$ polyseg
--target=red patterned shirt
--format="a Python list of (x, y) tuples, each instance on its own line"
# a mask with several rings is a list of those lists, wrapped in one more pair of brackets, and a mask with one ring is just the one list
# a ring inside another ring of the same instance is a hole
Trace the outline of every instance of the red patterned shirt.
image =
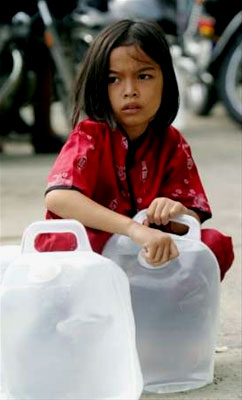
[[(58, 156), (48, 177), (48, 183), (47, 192), (54, 189), (68, 189), (77, 190), (100, 204), (123, 215), (134, 216), (139, 210), (149, 207), (152, 200), (158, 197), (166, 197), (181, 202), (187, 207), (197, 212), (202, 222), (211, 217), (211, 211), (196, 166), (192, 157), (190, 148), (186, 141), (179, 131), (171, 126), (162, 132), (153, 131), (150, 126), (140, 138), (131, 142), (123, 131), (119, 129), (112, 131), (106, 123), (95, 122), (87, 119), (78, 124), (68, 138), (63, 148)], [(111, 234), (92, 229), (87, 229), (91, 245), (95, 251), (100, 252)], [(47, 210), (47, 218), (60, 218)]]

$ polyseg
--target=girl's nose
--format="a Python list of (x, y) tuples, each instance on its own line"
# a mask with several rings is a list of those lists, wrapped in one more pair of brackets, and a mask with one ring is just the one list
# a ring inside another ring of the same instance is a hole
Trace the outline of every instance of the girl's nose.
[(125, 98), (130, 97), (136, 97), (138, 95), (138, 91), (136, 86), (135, 83), (136, 82), (130, 81), (129, 80), (125, 82), (124, 91), (124, 96)]

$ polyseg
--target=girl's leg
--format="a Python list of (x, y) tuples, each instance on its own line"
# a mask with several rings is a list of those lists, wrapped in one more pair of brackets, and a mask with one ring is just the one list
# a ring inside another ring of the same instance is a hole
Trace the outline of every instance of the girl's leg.
[(226, 273), (232, 265), (234, 258), (233, 246), (231, 237), (225, 235), (218, 231), (214, 229), (202, 229), (201, 234), (201, 240), (212, 250), (216, 257), (220, 268), (221, 277), (221, 281), (222, 281)]

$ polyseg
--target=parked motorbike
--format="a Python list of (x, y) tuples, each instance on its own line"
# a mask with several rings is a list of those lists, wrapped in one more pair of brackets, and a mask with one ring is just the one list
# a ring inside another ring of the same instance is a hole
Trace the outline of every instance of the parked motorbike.
[(242, 59), (241, 37), (242, 17), (242, 13), (237, 2), (232, 1), (229, 5), (222, 0), (197, 0), (191, 3), (189, 15), (185, 29), (179, 37), (180, 56), (176, 58), (179, 66), (183, 71), (185, 75), (186, 85), (186, 99), (187, 107), (195, 113), (199, 115), (207, 115), (218, 101), (221, 101), (231, 117), (238, 123), (242, 124)]
[[(95, 2), (86, 0), (72, 1), (73, 7), (60, 18), (56, 18), (56, 14), (53, 10), (54, 1), (36, 0), (36, 3), (31, 2), (31, 15), (20, 9), (13, 17), (9, 23), (0, 25), (0, 116), (1, 126), (0, 135), (7, 135), (11, 129), (9, 122), (15, 120), (16, 131), (20, 133), (28, 129), (19, 115), (19, 109), (24, 106), (33, 102), (36, 90), (36, 82), (38, 77), (30, 62), (32, 57), (28, 44), (31, 38), (32, 46), (41, 42), (45, 42), (45, 47), (51, 58), (53, 79), (53, 86), (52, 101), (58, 100), (62, 105), (67, 127), (71, 129), (71, 112), (72, 106), (71, 97), (74, 78), (77, 68), (92, 40), (103, 27), (121, 18), (131, 17), (150, 18), (156, 19), (169, 34), (175, 34), (176, 28), (176, 13), (175, 0), (171, 1), (164, 0), (160, 1), (150, 0), (148, 8), (146, 0), (135, 0), (131, 2), (124, 0), (108, 0), (108, 10), (92, 6)], [(39, 28), (35, 29), (37, 23)], [(36, 145), (35, 150), (39, 152)]]
[[(181, 83), (182, 89), (183, 102), (187, 108), (199, 115), (207, 115), (216, 103), (221, 101), (232, 118), (237, 122), (242, 123), (241, 80), (242, 69), (241, 44), (242, 13), (236, 1), (232, 2), (229, 8), (223, 0), (198, 0), (162, 1), (152, 0), (148, 2), (144, 0), (110, 0), (109, 5), (109, 12), (101, 13), (87, 7), (83, 13), (74, 15), (74, 19), (80, 26), (85, 27), (82, 36), (84, 44), (87, 37), (89, 42), (102, 27), (120, 18), (148, 18), (155, 19), (163, 28), (169, 41), (175, 65), (186, 81)], [(89, 30), (87, 35), (85, 29)]]
[[(66, 118), (66, 124), (70, 126), (70, 97), (73, 74), (71, 61), (67, 54), (68, 44), (64, 39), (65, 31), (61, 25), (67, 10), (72, 12), (71, 5), (77, 2), (71, 0), (61, 14), (62, 5), (53, 14), (54, 2), (51, 8), (45, 1), (27, 2), (21, 3), (22, 11), (18, 4), (14, 3), (10, 13), (5, 9), (0, 18), (0, 112), (1, 136), (8, 135), (13, 132), (19, 134), (30, 133), (35, 152), (56, 152), (60, 150), (64, 140), (53, 132), (50, 120), (50, 104), (56, 100), (61, 101)], [(33, 105), (34, 125), (27, 124), (21, 116), (21, 109), (27, 105)], [(59, 33), (63, 31), (62, 37)], [(5, 20), (2, 15), (6, 15)]]
[(0, 27), (0, 90), (0, 106), (1, 136), (8, 133), (8, 128), (3, 121), (8, 120), (8, 114), (10, 114), (10, 110), (18, 110), (19, 107), (26, 102), (31, 100), (34, 91), (35, 81), (35, 77), (31, 70), (26, 70), (23, 50), (26, 45), (26, 39), (29, 35), (30, 23), (30, 18), (27, 14), (21, 13), (13, 21), (13, 25), (7, 24), (2, 24)]
[[(90, 6), (87, 0), (72, 1), (68, 12), (64, 13), (61, 18), (57, 18), (51, 6), (51, 1), (41, 0), (36, 0), (36, 10), (32, 15), (22, 12), (17, 12), (10, 24), (0, 25), (0, 114), (1, 128), (0, 135), (8, 134), (8, 127), (4, 130), (2, 120), (12, 120), (13, 110), (18, 110), (23, 106), (32, 102), (36, 91), (36, 82), (38, 78), (26, 60), (30, 58), (27, 44), (30, 38), (37, 43), (44, 38), (46, 48), (49, 53), (52, 63), (53, 83), (52, 101), (58, 100), (62, 104), (67, 126), (71, 129), (71, 97), (74, 78), (77, 68), (92, 40), (103, 27), (121, 18), (143, 18), (156, 19), (167, 35), (176, 66), (182, 70), (186, 78), (186, 98), (189, 107), (198, 114), (207, 114), (218, 100), (222, 100), (225, 106), (236, 121), (241, 122), (241, 112), (239, 94), (241, 90), (241, 61), (239, 43), (239, 36), (241, 25), (241, 13), (237, 13), (231, 18), (226, 29), (221, 29), (217, 34), (216, 19), (207, 14), (204, 18), (205, 4), (212, 0), (182, 0), (178, 2), (163, 0), (150, 0), (147, 7), (147, 0), (108, 0), (108, 10), (104, 12)], [(42, 26), (41, 39), (33, 28), (37, 21)], [(19, 115), (15, 111), (14, 118)], [(20, 132), (26, 127), (21, 127)]]

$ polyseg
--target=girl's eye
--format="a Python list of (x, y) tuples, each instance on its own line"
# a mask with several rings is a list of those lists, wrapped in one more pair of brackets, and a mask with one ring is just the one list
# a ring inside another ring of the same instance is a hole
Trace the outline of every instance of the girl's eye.
[(108, 79), (108, 84), (110, 84), (115, 83), (119, 81), (119, 78), (115, 76), (109, 76)]
[(139, 79), (143, 80), (147, 80), (152, 78), (152, 75), (148, 74), (139, 74)]

